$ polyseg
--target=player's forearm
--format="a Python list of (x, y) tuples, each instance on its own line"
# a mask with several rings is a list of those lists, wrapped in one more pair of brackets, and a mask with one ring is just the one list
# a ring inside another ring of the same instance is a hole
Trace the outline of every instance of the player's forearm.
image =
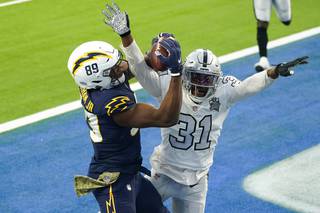
[(133, 38), (131, 34), (121, 37), (122, 43), (124, 48), (125, 46), (125, 48), (132, 44), (133, 40)]
[(267, 70), (267, 72), (268, 77), (269, 77), (273, 79), (275, 79), (279, 77), (279, 74), (276, 72), (275, 67), (273, 67)]
[(143, 87), (145, 89), (153, 96), (158, 98), (161, 94), (161, 88), (159, 79), (159, 75), (154, 71), (145, 63), (143, 54), (138, 46), (134, 40), (128, 47), (122, 47), (123, 52), (124, 52), (129, 63), (130, 69), (132, 73)]
[(161, 119), (168, 123), (169, 126), (176, 124), (179, 118), (179, 115), (181, 107), (182, 97), (181, 76), (177, 77), (172, 77), (171, 80), (169, 88), (165, 97), (161, 103), (159, 110), (160, 116), (161, 114)]
[(138, 71), (142, 68), (138, 66), (144, 66), (145, 62), (144, 60), (144, 56), (140, 49), (134, 40), (132, 40), (130, 44), (128, 46), (124, 46), (124, 43), (121, 48), (125, 55), (127, 60), (128, 60), (130, 68), (134, 75), (136, 75), (136, 70)]
[(235, 89), (235, 93), (233, 94), (231, 102), (233, 103), (255, 94), (261, 91), (270, 85), (273, 81), (273, 79), (265, 72), (267, 71), (263, 71), (255, 74), (247, 78), (238, 85)]

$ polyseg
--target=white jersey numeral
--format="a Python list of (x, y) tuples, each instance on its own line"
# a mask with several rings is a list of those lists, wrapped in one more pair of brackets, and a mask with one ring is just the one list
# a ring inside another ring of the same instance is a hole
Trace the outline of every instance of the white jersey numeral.
[(201, 121), (198, 124), (196, 120), (192, 115), (180, 113), (180, 119), (177, 125), (179, 125), (179, 132), (177, 136), (175, 136), (171, 134), (169, 136), (169, 141), (172, 147), (176, 148), (177, 149), (187, 150), (194, 145), (194, 134), (196, 130), (196, 128), (201, 128), (201, 133), (200, 138), (198, 142), (196, 140), (194, 147), (195, 150), (204, 150), (210, 148), (211, 142), (209, 139), (209, 134), (211, 130), (212, 116), (210, 115), (205, 115)]
[(87, 124), (90, 130), (90, 135), (92, 142), (97, 143), (102, 142), (103, 139), (100, 130), (98, 118), (97, 116), (93, 114), (88, 112), (85, 109), (85, 115)]
[(209, 135), (211, 130), (212, 122), (212, 117), (211, 115), (207, 115), (199, 122), (199, 126), (202, 130), (200, 138), (200, 141), (195, 143), (195, 150), (202, 150), (210, 148), (211, 141), (209, 139)]

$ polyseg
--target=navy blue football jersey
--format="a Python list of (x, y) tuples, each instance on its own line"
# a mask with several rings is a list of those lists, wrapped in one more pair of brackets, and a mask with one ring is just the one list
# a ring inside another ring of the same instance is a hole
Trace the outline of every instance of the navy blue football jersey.
[(85, 114), (88, 125), (90, 129), (90, 135), (94, 150), (94, 155), (90, 164), (88, 176), (96, 178), (103, 172), (107, 171), (133, 174), (138, 171), (142, 163), (140, 137), (140, 133), (138, 128), (123, 127), (116, 124), (112, 117), (115, 113), (120, 113), (133, 107), (136, 103), (134, 93), (130, 88), (128, 82), (126, 82), (115, 87), (114, 88), (101, 90), (95, 89), (88, 90), (80, 88), (80, 92), (83, 106), (85, 110)]

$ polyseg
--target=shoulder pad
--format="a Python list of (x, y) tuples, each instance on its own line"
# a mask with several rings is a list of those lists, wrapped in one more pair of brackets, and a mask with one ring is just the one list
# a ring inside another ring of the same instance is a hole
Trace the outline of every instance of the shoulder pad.
[(106, 102), (105, 107), (106, 111), (108, 116), (110, 116), (115, 113), (121, 112), (130, 108), (135, 104), (134, 100), (132, 100), (127, 96), (117, 96), (113, 98)]
[(228, 84), (233, 87), (235, 87), (241, 83), (242, 82), (233, 76), (224, 76), (222, 80), (222, 84)]

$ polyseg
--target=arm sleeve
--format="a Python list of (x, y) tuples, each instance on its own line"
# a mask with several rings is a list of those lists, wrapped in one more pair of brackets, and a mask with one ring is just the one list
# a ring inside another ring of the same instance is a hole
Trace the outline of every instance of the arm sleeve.
[(151, 68), (147, 65), (144, 59), (144, 55), (142, 53), (140, 49), (137, 45), (135, 41), (133, 41), (129, 46), (125, 48), (126, 47), (121, 46), (121, 48), (125, 54), (129, 63), (129, 66), (132, 73), (137, 79), (144, 89), (148, 91), (151, 95), (157, 98), (161, 96), (161, 88), (160, 79), (158, 73)]
[(267, 71), (263, 71), (255, 74), (247, 78), (243, 81), (242, 82), (236, 79), (232, 77), (231, 78), (235, 79), (231, 84), (231, 87), (234, 83), (233, 87), (234, 87), (230, 95), (230, 103), (232, 104), (247, 97), (251, 96), (257, 93), (266, 88), (274, 82), (274, 79), (272, 79), (267, 75)]

